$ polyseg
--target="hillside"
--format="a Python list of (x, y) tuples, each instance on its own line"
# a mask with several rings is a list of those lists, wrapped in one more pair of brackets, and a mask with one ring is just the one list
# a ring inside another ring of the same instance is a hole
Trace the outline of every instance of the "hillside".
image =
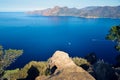
[(23, 68), (19, 69), (20, 68), (13, 70), (6, 70), (4, 74), (3, 79), (8, 80), (120, 80), (120, 67), (115, 67), (110, 64), (107, 63), (102, 60), (98, 60), (95, 54), (93, 53), (89, 54), (84, 58), (86, 59), (82, 58), (75, 57), (73, 58), (69, 57), (69, 54), (65, 52), (61, 51), (57, 51), (53, 54), (54, 55), (47, 60), (49, 61), (36, 62), (38, 61), (32, 61), (24, 66)]
[(55, 6), (54, 8), (50, 8), (42, 10), (28, 11), (27, 14), (34, 15), (40, 16), (38, 15), (47, 16), (73, 16), (77, 17), (92, 18), (120, 18), (120, 6), (112, 6), (114, 7), (110, 6), (102, 6), (104, 7), (98, 6), (92, 6), (80, 9), (74, 8), (63, 7)]

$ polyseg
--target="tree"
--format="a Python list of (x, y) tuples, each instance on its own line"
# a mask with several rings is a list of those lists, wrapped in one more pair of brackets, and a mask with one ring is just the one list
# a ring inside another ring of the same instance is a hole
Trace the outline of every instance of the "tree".
[(110, 30), (108, 35), (107, 35), (106, 39), (114, 41), (116, 43), (115, 47), (119, 52), (120, 50), (120, 25), (118, 26), (113, 26)]
[(6, 50), (3, 49), (3, 46), (0, 46), (0, 75), (2, 75), (5, 70), (10, 64), (16, 60), (16, 58), (18, 58), (21, 54), (22, 56), (23, 50), (10, 49)]

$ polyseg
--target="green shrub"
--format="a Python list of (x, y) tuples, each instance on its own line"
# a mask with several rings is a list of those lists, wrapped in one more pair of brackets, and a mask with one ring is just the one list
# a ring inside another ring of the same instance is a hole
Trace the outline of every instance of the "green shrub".
[(75, 57), (71, 59), (73, 60), (73, 61), (76, 65), (80, 66), (86, 64), (86, 65), (90, 65), (88, 61), (87, 63), (87, 60), (83, 58)]
[(2, 75), (2, 74), (8, 66), (11, 66), (9, 65), (17, 59), (15, 58), (18, 58), (21, 54), (22, 56), (23, 50), (18, 50), (12, 49), (4, 50), (2, 46), (0, 46), (0, 75)]
[(113, 26), (110, 30), (108, 35), (107, 33), (106, 39), (111, 40), (115, 42), (116, 42), (115, 49), (116, 47), (116, 50), (120, 51), (120, 25), (118, 26)]
[(39, 71), (39, 75), (47, 75), (48, 73), (47, 68), (48, 70), (48, 63), (43, 61), (41, 62), (31, 61), (31, 62), (25, 65), (22, 69), (12, 70), (6, 71), (5, 76), (4, 74), (4, 78), (5, 78), (9, 79), (10, 77), (10, 80), (20, 79), (24, 79), (28, 76), (28, 72), (31, 67), (32, 66), (33, 66)]
[[(14, 80), (16, 76), (16, 75), (19, 71), (19, 69), (14, 69), (16, 70), (6, 70), (4, 74), (3, 78), (7, 78), (9, 80)], [(14, 74), (14, 78), (13, 76)]]

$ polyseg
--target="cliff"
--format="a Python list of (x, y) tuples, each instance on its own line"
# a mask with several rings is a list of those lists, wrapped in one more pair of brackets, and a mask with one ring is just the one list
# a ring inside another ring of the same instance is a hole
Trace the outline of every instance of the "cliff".
[(79, 58), (70, 58), (68, 54), (62, 51), (56, 51), (50, 59), (47, 60), (49, 61), (41, 62), (31, 61), (31, 62), (25, 65), (22, 69), (10, 70), (6, 71), (4, 76), (2, 77), (7, 79), (10, 80), (17, 80), (15, 79), (20, 80), (95, 80), (90, 74), (81, 67), (76, 65), (76, 60), (78, 64), (79, 62), (79, 65), (86, 64), (90, 65), (89, 64), (85, 59)]
[(86, 59), (82, 58), (74, 57), (75, 58), (70, 58), (68, 53), (66, 53), (62, 51), (56, 51), (51, 58), (48, 59), (48, 61), (44, 61), (40, 62), (32, 61), (24, 66), (23, 68), (14, 70), (9, 70), (5, 71), (5, 73), (3, 77), (3, 79), (10, 80), (96, 80), (119, 80), (120, 78), (120, 67), (115, 67), (110, 64), (107, 63), (102, 60), (97, 61), (97, 57), (96, 59), (95, 54), (92, 53), (86, 56)]
[(49, 60), (49, 64), (48, 62), (50, 69), (51, 71), (52, 69), (52, 74), (50, 76), (46, 77), (42, 78), (44, 77), (41, 78), (41, 76), (37, 77), (36, 80), (95, 80), (89, 73), (82, 68), (76, 65), (72, 60), (67, 53), (60, 51), (56, 51), (53, 55)]
[(63, 7), (55, 6), (54, 8), (50, 8), (42, 10), (28, 11), (27, 14), (34, 15), (50, 16), (73, 16), (77, 17), (92, 18), (120, 18), (120, 6), (112, 6), (114, 7), (108, 6), (102, 6), (104, 7), (98, 6), (93, 6), (80, 9), (74, 8)]

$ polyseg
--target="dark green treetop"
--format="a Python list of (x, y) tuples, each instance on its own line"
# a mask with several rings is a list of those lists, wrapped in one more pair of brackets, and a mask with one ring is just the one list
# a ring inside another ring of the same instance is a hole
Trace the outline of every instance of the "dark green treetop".
[(120, 50), (120, 25), (118, 26), (114, 26), (110, 29), (109, 33), (106, 37), (106, 39), (114, 41), (116, 43), (115, 47), (119, 52)]

